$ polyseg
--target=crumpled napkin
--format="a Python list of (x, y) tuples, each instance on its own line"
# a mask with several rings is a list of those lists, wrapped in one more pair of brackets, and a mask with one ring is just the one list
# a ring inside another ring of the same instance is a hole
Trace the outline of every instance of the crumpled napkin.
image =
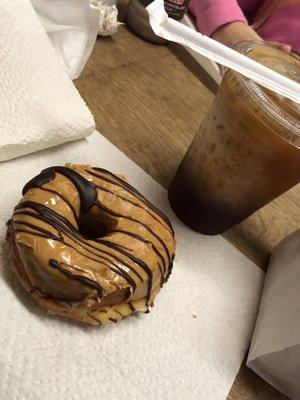
[(118, 26), (122, 24), (117, 21), (118, 11), (116, 6), (113, 1), (105, 0), (91, 0), (91, 5), (99, 10), (99, 21), (98, 34), (102, 36), (108, 36), (112, 35), (117, 32)]

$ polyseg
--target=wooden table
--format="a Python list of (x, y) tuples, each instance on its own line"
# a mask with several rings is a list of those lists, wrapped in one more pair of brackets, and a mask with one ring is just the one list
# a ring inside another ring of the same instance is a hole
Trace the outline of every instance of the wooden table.
[[(213, 98), (216, 87), (202, 69), (183, 49), (176, 45), (160, 46), (147, 43), (136, 37), (124, 27), (120, 27), (118, 33), (110, 38), (98, 38), (92, 55), (76, 85), (94, 115), (98, 130), (163, 186), (168, 186), (199, 125)], [(269, 253), (282, 238), (300, 226), (300, 187), (299, 185), (271, 203), (239, 225), (226, 232), (223, 236), (262, 268), (265, 268)], [(250, 370), (243, 364), (229, 395), (228, 400), (276, 400), (285, 398)]]

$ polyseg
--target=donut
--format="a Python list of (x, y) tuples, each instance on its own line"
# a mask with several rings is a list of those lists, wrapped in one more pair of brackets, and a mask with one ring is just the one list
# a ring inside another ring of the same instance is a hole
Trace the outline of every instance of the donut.
[(20, 282), (33, 297), (37, 303), (52, 313), (71, 318), (94, 325), (104, 325), (110, 322), (114, 323), (138, 311), (148, 312), (159, 290), (168, 279), (172, 269), (175, 251), (174, 231), (168, 218), (134, 188), (122, 178), (104, 169), (86, 165), (66, 164), (45, 169), (24, 186), (21, 199), (8, 223), (7, 236), (13, 267)]

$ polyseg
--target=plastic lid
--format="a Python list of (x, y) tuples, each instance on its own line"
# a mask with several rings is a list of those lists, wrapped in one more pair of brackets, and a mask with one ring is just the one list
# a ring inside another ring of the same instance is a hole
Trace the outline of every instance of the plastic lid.
[[(300, 148), (300, 104), (286, 98), (270, 90), (261, 86), (237, 73), (232, 71), (238, 79), (245, 87), (254, 101), (259, 103), (262, 108), (273, 118), (283, 125), (288, 128), (288, 132), (281, 132), (282, 136), (290, 142)], [(236, 50), (262, 64), (287, 77), (300, 84), (300, 57), (293, 53), (285, 53), (273, 46), (258, 42), (240, 42), (235, 47)]]

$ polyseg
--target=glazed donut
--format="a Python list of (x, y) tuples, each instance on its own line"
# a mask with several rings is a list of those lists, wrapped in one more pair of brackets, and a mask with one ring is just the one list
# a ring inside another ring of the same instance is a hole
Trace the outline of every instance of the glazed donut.
[(110, 322), (116, 322), (137, 311), (148, 312), (158, 292), (171, 273), (175, 249), (174, 231), (167, 217), (157, 209), (136, 190), (124, 180), (106, 170), (85, 165), (76, 165), (66, 164), (66, 167), (58, 166), (47, 168), (25, 185), (21, 201), (15, 208), (8, 225), (7, 237), (15, 271), (21, 283), (39, 304), (54, 313), (95, 325), (102, 325)]

